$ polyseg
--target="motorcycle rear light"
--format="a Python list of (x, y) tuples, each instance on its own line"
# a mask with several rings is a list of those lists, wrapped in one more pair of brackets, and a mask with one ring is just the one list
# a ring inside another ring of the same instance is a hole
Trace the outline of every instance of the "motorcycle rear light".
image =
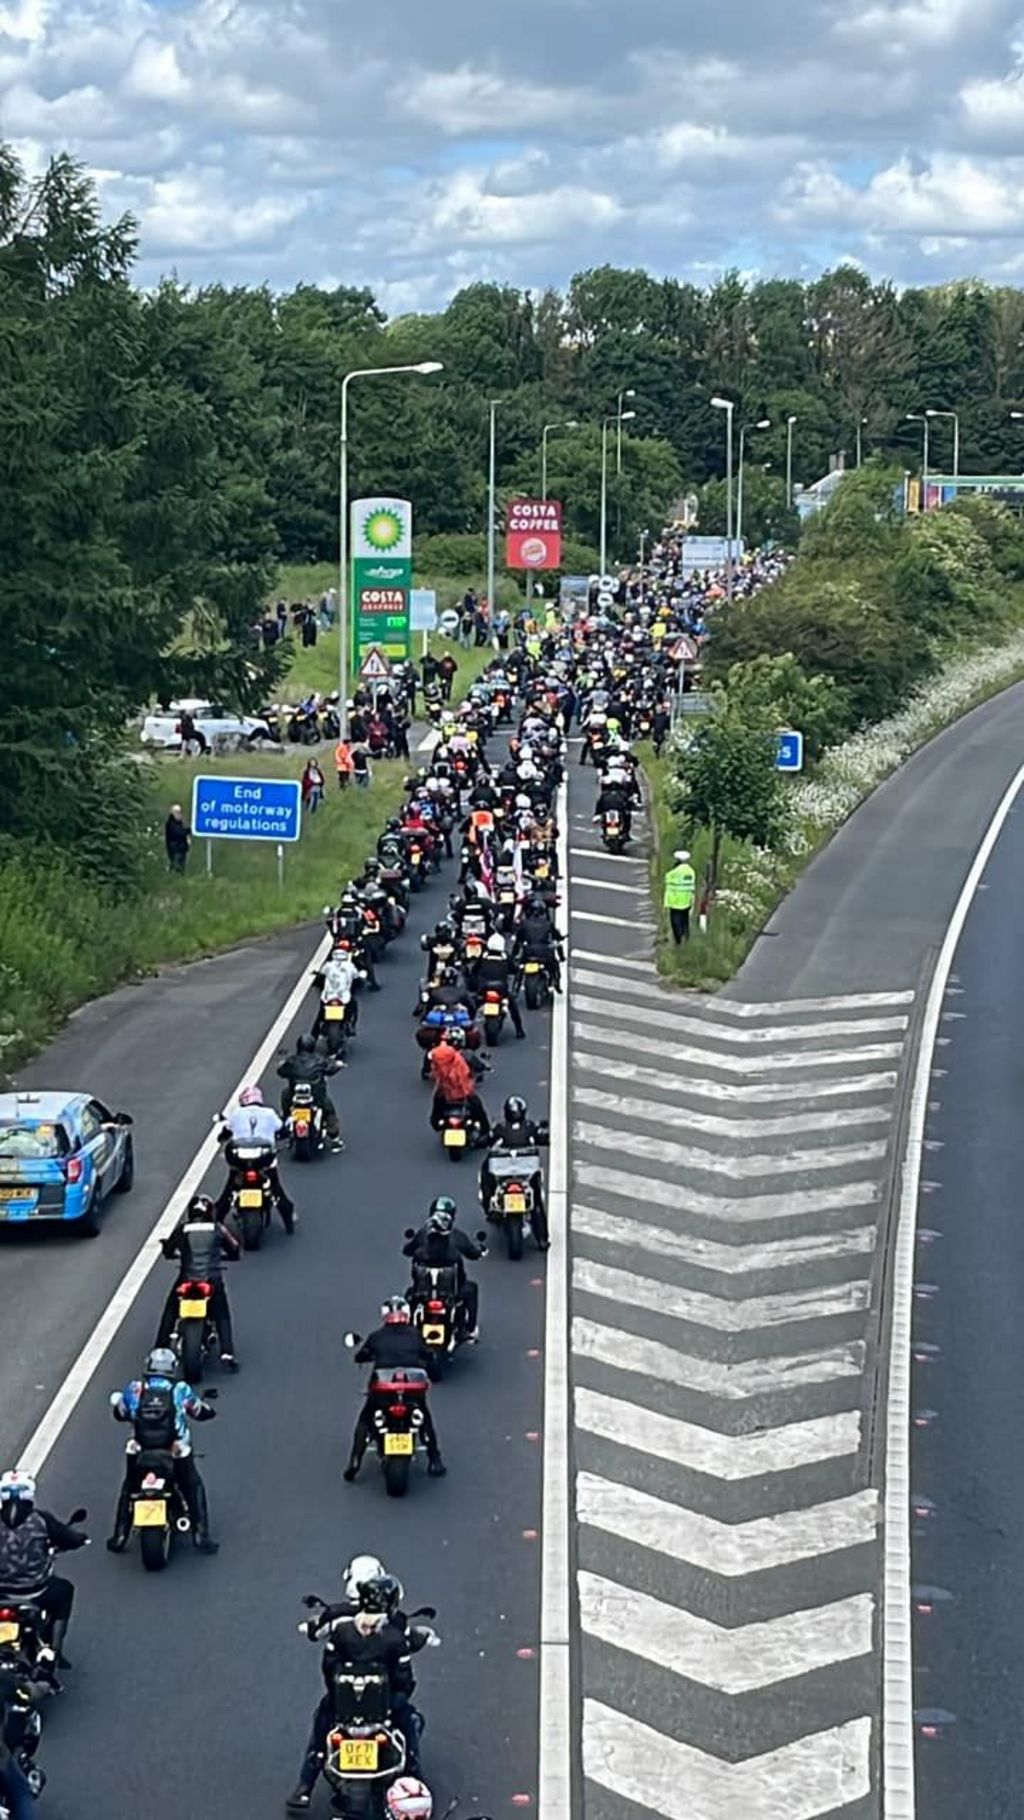
[(432, 1300), (427, 1302), (427, 1312), (433, 1314), (439, 1314), (444, 1312), (444, 1303), (439, 1300)]
[(245, 1182), (250, 1184), (259, 1182), (259, 1175), (257, 1171), (251, 1170), (244, 1171), (244, 1178)]
[(82, 1179), (83, 1171), (83, 1163), (80, 1157), (75, 1156), (68, 1159), (64, 1166), (66, 1179), (69, 1184), (76, 1184)]
[(15, 1618), (16, 1612), (10, 1608), (0, 1608), (0, 1621), (10, 1621)]
[(401, 1403), (396, 1403), (389, 1406), (389, 1415), (396, 1418), (404, 1418), (408, 1413), (408, 1406)]
[(523, 1192), (523, 1188), (521, 1184), (517, 1182), (508, 1182), (506, 1192), (510, 1194)]

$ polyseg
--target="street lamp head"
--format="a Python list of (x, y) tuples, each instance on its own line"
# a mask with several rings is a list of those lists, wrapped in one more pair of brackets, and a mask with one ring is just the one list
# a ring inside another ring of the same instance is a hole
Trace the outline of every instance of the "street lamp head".
[(625, 422), (635, 419), (637, 413), (631, 410), (621, 413), (621, 421)]
[(1011, 419), (1019, 421), (1024, 419), (1024, 411), (1016, 410), (1012, 410), (1009, 414)]
[(566, 420), (562, 426), (570, 430), (575, 430), (579, 428), (579, 424), (577, 420)]
[(787, 418), (787, 426), (794, 426), (798, 420), (795, 414), (790, 414)]
[(622, 396), (625, 398), (634, 398), (636, 395), (636, 389), (632, 387), (624, 389)]
[(734, 402), (719, 396), (714, 396), (709, 400), (712, 407), (719, 410), (732, 411), (734, 408)]
[(767, 418), (763, 418), (755, 423), (754, 428), (758, 430), (765, 430), (772, 427), (771, 420)]
[(439, 372), (444, 370), (444, 362), (429, 360), (415, 364), (413, 370), (417, 373), (423, 375), (428, 375)]

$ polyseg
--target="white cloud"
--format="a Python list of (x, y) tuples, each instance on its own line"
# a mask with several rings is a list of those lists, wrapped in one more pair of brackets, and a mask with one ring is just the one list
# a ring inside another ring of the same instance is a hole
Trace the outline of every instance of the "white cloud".
[(1018, 231), (1024, 221), (1024, 161), (1005, 161), (999, 168), (971, 161), (968, 157), (939, 154), (918, 169), (907, 156), (875, 175), (862, 189), (852, 186), (823, 165), (805, 165), (790, 181), (778, 206), (779, 219), (789, 223), (812, 222), (839, 225), (854, 220), (868, 232), (929, 236), (948, 243), (957, 237), (999, 236)]

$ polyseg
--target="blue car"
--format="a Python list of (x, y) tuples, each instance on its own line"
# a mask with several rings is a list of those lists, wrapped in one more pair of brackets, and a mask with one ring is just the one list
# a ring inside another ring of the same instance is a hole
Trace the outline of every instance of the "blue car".
[(99, 1101), (81, 1092), (30, 1092), (0, 1093), (0, 1224), (52, 1222), (72, 1223), (83, 1236), (97, 1236), (102, 1202), (112, 1192), (127, 1192), (133, 1185), (134, 1157), (131, 1116), (125, 1112), (112, 1113)]

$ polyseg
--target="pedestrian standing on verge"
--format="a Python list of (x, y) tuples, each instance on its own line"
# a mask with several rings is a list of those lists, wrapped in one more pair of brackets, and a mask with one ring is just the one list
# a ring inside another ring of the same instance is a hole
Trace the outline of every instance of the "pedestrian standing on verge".
[(368, 788), (372, 778), (372, 769), (367, 746), (361, 740), (352, 747), (353, 776), (356, 785), (363, 788)]
[(342, 737), (336, 746), (334, 756), (339, 788), (344, 790), (347, 786), (353, 769), (352, 753), (348, 742)]
[(185, 872), (190, 845), (191, 833), (183, 818), (181, 805), (174, 804), (165, 822), (164, 838), (170, 871), (181, 874)]
[(687, 850), (677, 850), (674, 855), (676, 864), (667, 872), (664, 887), (664, 905), (667, 910), (673, 941), (676, 946), (689, 939), (691, 913), (696, 893), (696, 875)]
[(323, 773), (317, 761), (311, 757), (306, 763), (301, 779), (301, 793), (303, 808), (311, 814), (315, 812), (323, 798), (325, 785)]

